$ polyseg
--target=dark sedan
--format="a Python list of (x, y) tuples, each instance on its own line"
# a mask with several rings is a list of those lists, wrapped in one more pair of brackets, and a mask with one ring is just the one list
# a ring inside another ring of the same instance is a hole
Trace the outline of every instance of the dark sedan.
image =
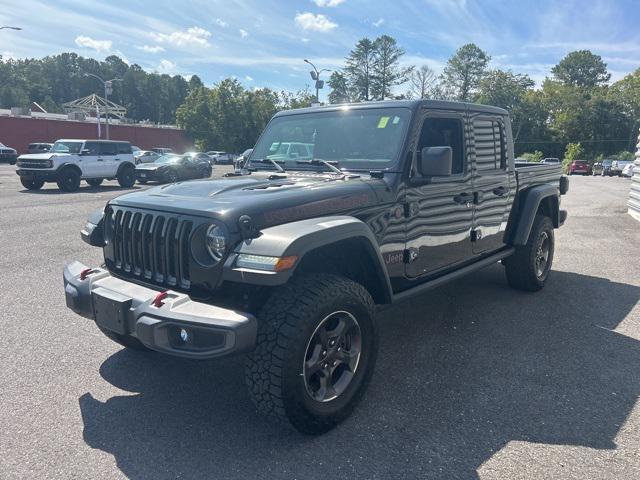
[(0, 161), (6, 161), (13, 166), (16, 162), (18, 156), (16, 150), (5, 145), (0, 142)]
[(160, 157), (152, 163), (146, 163), (137, 165), (135, 171), (138, 182), (143, 184), (149, 181), (154, 181), (172, 183), (183, 180), (202, 178), (207, 178), (211, 176), (212, 172), (212, 168), (208, 162), (204, 161), (197, 156), (168, 154)]

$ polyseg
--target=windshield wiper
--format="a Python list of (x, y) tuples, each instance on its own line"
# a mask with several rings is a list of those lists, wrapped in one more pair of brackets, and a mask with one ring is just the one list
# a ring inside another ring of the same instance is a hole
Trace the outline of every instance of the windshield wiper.
[(335, 173), (344, 176), (344, 172), (335, 166), (339, 162), (335, 161), (330, 162), (319, 158), (315, 158), (310, 160), (297, 160), (296, 163), (299, 164), (322, 165), (327, 167)]
[(283, 173), (286, 172), (285, 170), (276, 160), (268, 158), (264, 158), (264, 159), (255, 160), (251, 160), (250, 163), (257, 162), (255, 163), (272, 164), (279, 172)]

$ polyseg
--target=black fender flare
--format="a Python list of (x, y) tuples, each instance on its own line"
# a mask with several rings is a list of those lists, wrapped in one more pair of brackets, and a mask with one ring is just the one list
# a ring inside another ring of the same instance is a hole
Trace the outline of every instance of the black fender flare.
[(119, 165), (116, 175), (116, 177), (120, 175), (121, 171), (125, 168), (132, 167), (135, 171), (135, 167), (134, 163), (127, 161), (125, 161)]
[[(349, 216), (327, 216), (288, 223), (264, 229), (258, 238), (242, 241), (226, 261), (224, 267), (223, 279), (236, 282), (272, 286), (281, 285), (287, 282), (294, 273), (304, 256), (317, 249), (346, 240), (357, 239), (371, 261), (382, 292), (382, 303), (391, 303), (392, 289), (389, 277), (376, 239), (370, 228), (359, 219)], [(239, 254), (246, 254), (276, 257), (296, 256), (298, 258), (293, 268), (280, 272), (263, 272), (238, 268), (234, 265)]]
[(538, 210), (541, 204), (546, 201), (551, 203), (550, 217), (555, 228), (560, 227), (559, 216), (559, 197), (560, 193), (558, 187), (548, 184), (534, 186), (519, 193), (520, 198), (518, 199), (517, 222), (512, 230), (512, 239), (511, 243), (514, 245), (524, 245), (526, 244)]
[(56, 170), (56, 174), (59, 174), (64, 170), (70, 169), (75, 170), (82, 178), (82, 172), (81, 168), (77, 165), (73, 163), (68, 163), (68, 162), (60, 165)]

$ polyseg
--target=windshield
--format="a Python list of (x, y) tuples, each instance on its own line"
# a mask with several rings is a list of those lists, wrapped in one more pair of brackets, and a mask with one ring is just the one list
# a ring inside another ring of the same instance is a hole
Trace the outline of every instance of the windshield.
[(268, 164), (256, 163), (264, 159), (271, 159), (284, 164), (284, 169), (294, 169), (297, 161), (308, 161), (315, 158), (330, 161), (337, 161), (339, 167), (349, 169), (380, 169), (392, 167), (399, 154), (412, 112), (406, 108), (372, 108), (370, 109), (344, 109), (333, 111), (309, 113), (278, 117), (272, 120), (255, 147), (251, 156), (252, 167), (267, 168), (275, 168)]
[(80, 152), (82, 146), (82, 142), (62, 141), (56, 141), (50, 151), (50, 152), (55, 153), (67, 153), (76, 154)]
[(163, 155), (152, 162), (155, 163), (166, 163), (175, 162), (179, 157), (180, 156), (172, 155)]

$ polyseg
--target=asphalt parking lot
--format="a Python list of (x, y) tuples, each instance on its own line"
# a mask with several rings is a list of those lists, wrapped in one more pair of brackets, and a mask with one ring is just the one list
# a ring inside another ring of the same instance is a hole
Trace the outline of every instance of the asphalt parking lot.
[(554, 271), (544, 291), (532, 295), (509, 290), (499, 264), (385, 312), (381, 319), (381, 350), (374, 378), (363, 403), (349, 420), (323, 437), (311, 438), (281, 427), (256, 413), (244, 389), (241, 357), (201, 363), (123, 350), (103, 336), (93, 324), (65, 308), (61, 277), (63, 263), (77, 259), (88, 265), (101, 264), (101, 251), (83, 244), (78, 233), (89, 213), (123, 191), (113, 182), (63, 195), (51, 184), (39, 192), (24, 191), (12, 167), (2, 164), (0, 174), (0, 479), (131, 478), (135, 479), (196, 478), (229, 479), (437, 478), (452, 479), (640, 478), (640, 294), (640, 224), (625, 213), (629, 181), (621, 178), (572, 177), (570, 192), (562, 201), (570, 216), (557, 235)]

